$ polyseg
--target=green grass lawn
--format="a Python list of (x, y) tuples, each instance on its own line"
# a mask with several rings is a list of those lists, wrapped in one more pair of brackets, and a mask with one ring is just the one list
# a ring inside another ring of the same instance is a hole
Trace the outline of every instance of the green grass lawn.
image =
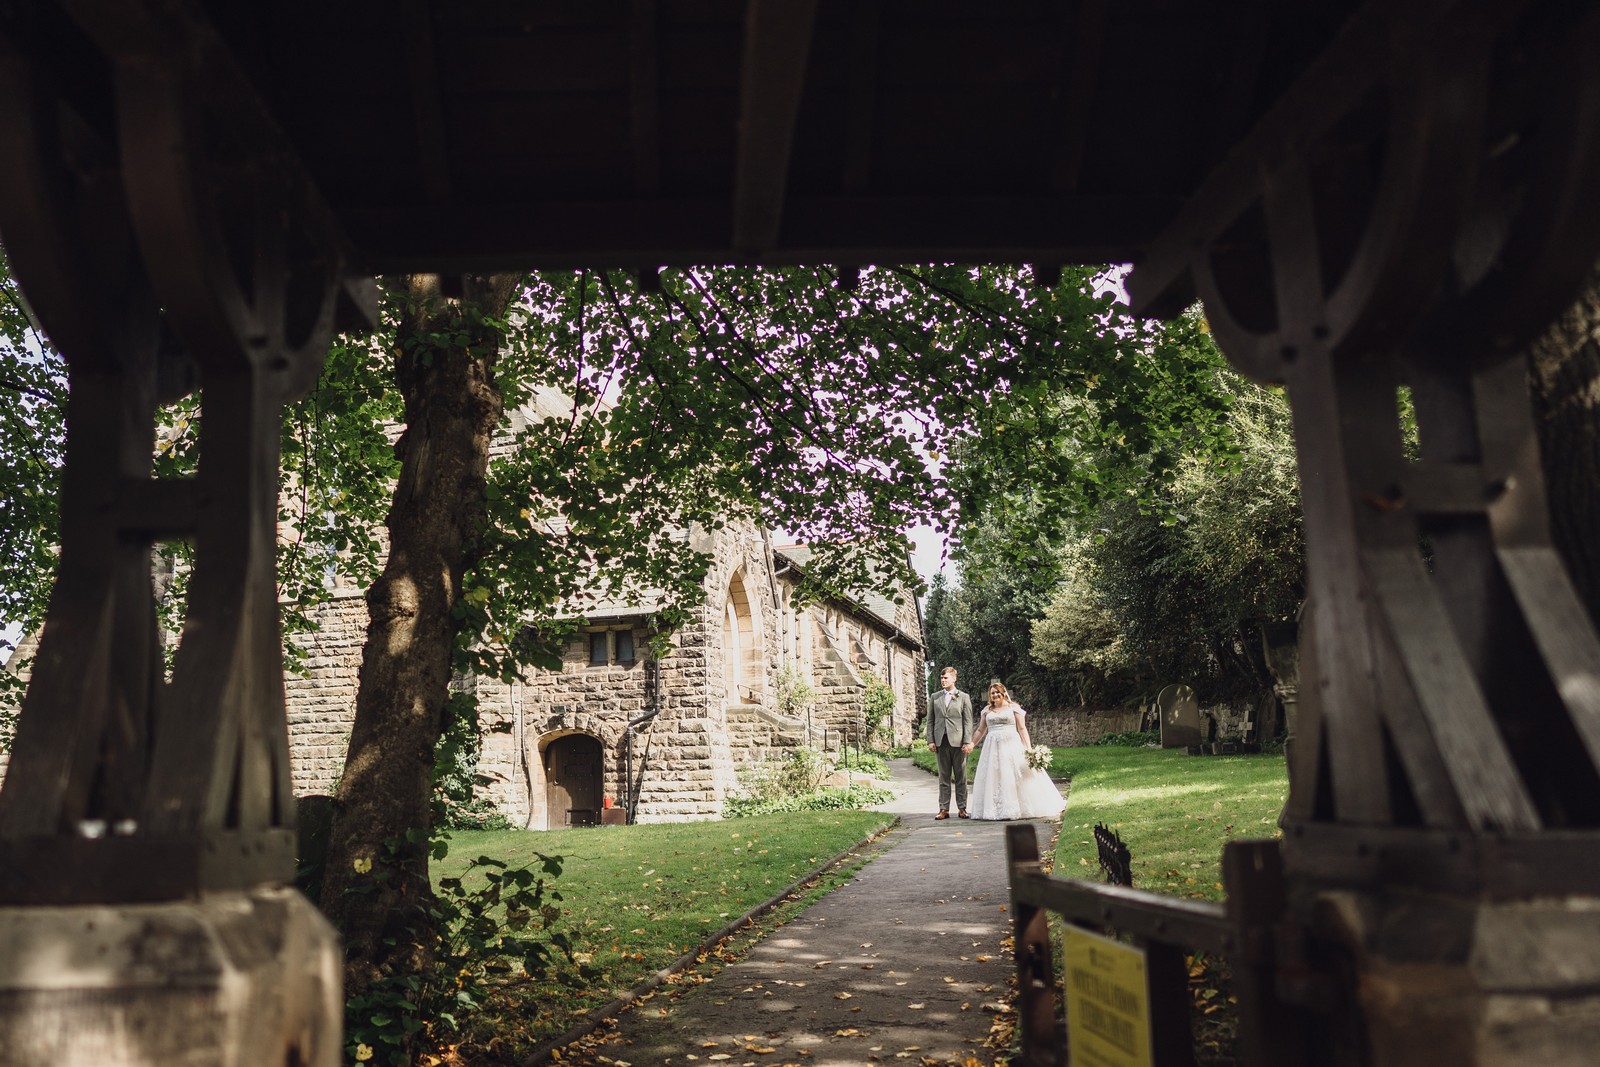
[[(1220, 864), (1222, 843), (1228, 839), (1278, 836), (1277, 820), (1288, 793), (1283, 755), (1189, 756), (1183, 750), (1095, 746), (1056, 749), (1050, 775), (1071, 780), (1055, 857), (1056, 872), (1098, 879), (1098, 859), (1091, 828), (1099, 821), (1114, 829), (1130, 849), (1135, 887), (1182, 896), (1216, 900), (1223, 899)], [(924, 748), (912, 757), (924, 769), (935, 768), (934, 756)]]
[(583, 989), (553, 984), (541, 988), (525, 978), (510, 980), (473, 1035), (475, 1044), (495, 1045), (488, 1058), (499, 1058), (553, 1036), (666, 966), (732, 920), (771, 897), (866, 836), (892, 823), (894, 816), (876, 812), (828, 811), (771, 815), (710, 822), (587, 828), (537, 833), (525, 831), (461, 831), (452, 835), (449, 856), (432, 866), (435, 879), (463, 873), (473, 858), (486, 855), (516, 867), (538, 861), (537, 853), (563, 856), (563, 872), (555, 881), (561, 914), (552, 929), (567, 933), (584, 962), (600, 974)]

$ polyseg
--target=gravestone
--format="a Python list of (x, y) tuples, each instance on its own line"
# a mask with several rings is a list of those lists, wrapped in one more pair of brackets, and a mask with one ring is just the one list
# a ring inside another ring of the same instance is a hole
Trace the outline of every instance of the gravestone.
[(1192, 687), (1184, 684), (1174, 684), (1162, 689), (1156, 699), (1156, 709), (1159, 715), (1161, 744), (1163, 748), (1187, 748), (1200, 745), (1204, 740), (1199, 705)]

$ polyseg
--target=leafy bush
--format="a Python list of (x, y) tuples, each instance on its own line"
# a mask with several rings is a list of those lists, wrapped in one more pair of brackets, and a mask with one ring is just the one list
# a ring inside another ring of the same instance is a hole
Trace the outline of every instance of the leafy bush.
[(869, 774), (877, 778), (887, 778), (889, 774), (889, 767), (883, 755), (872, 751), (857, 751), (845, 748), (840, 765), (843, 768)]
[[(740, 790), (724, 799), (724, 818), (783, 812), (836, 810), (866, 807), (891, 799), (894, 793), (884, 789), (862, 786), (825, 787), (821, 785), (829, 770), (825, 757), (813, 748), (799, 748), (772, 755), (738, 769)], [(887, 766), (881, 757), (873, 753), (852, 754), (846, 749), (842, 765), (874, 774), (887, 774)]]
[(875, 738), (883, 724), (891, 718), (896, 701), (895, 693), (892, 687), (874, 673), (867, 672), (864, 679), (865, 687), (863, 713), (866, 738)]
[(1159, 733), (1155, 731), (1127, 731), (1106, 734), (1092, 742), (1093, 746), (1107, 747), (1111, 746), (1124, 747), (1160, 747)]
[(790, 663), (786, 663), (777, 671), (776, 682), (776, 699), (779, 710), (785, 715), (791, 717), (799, 717), (815, 703), (815, 691), (798, 669)]
[(818, 750), (806, 746), (769, 755), (759, 761), (745, 764), (738, 769), (739, 795), (746, 800), (758, 801), (813, 792), (818, 789), (829, 770), (826, 759)]
[(435, 750), (434, 769), (434, 790), (431, 804), (433, 824), (442, 830), (469, 829), (495, 830), (512, 828), (509, 820), (497, 813), (491, 801), (478, 795), (478, 791), (489, 784), (490, 779), (477, 771), (482, 741), (479, 726), (478, 703), (475, 693), (469, 690), (452, 689), (446, 707), (446, 726)]
[(893, 799), (895, 793), (887, 789), (862, 785), (852, 785), (841, 787), (824, 787), (809, 793), (774, 796), (762, 799), (737, 796), (729, 796), (724, 803), (724, 818), (731, 818), (778, 813), (820, 811), (865, 808)]
[[(560, 915), (561, 894), (549, 883), (561, 874), (562, 857), (534, 853), (537, 861), (516, 869), (492, 857), (481, 856), (468, 866), (466, 874), (478, 872), (483, 884), (468, 888), (463, 877), (442, 878), (428, 910), (438, 932), (432, 947), (431, 965), (421, 974), (389, 974), (346, 1003), (346, 1052), (355, 1062), (403, 1067), (453, 1045), (465, 1022), (485, 1001), (497, 980), (519, 971), (538, 980), (551, 975), (570, 984), (580, 984), (593, 976), (586, 968), (558, 968), (557, 963), (574, 963), (573, 947), (564, 933), (550, 931)], [(369, 889), (374, 892), (383, 882), (402, 876), (399, 842), (386, 842), (387, 861), (371, 865)]]

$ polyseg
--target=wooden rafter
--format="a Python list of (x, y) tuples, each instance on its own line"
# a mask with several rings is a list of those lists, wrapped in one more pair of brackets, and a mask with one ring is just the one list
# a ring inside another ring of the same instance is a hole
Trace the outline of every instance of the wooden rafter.
[(659, 62), (659, 28), (658, 5), (654, 0), (634, 0), (629, 28), (629, 84), (634, 187), (642, 195), (651, 196), (659, 191), (661, 174), (660, 93)]
[(1058, 72), (1058, 94), (1049, 139), (1051, 188), (1058, 192), (1074, 192), (1078, 187), (1087, 153), (1088, 137), (1104, 50), (1107, 0), (1079, 0), (1062, 18), (1061, 66)]
[(426, 0), (404, 0), (402, 11), (406, 55), (418, 149), (417, 159), (428, 198), (435, 203), (449, 202), (452, 190), (448, 145), (431, 4)]
[(817, 6), (814, 0), (751, 0), (747, 8), (743, 54), (741, 64), (739, 125), (733, 209), (733, 246), (737, 252), (749, 254), (771, 249), (777, 242), (782, 221), (790, 158), (809, 56)]
[[(761, 257), (768, 263), (908, 262), (940, 257), (1061, 263), (1125, 262), (1179, 205), (1177, 198), (1107, 195), (1091, 197), (922, 196), (790, 196), (783, 215), (797, 237), (780, 249), (766, 248)], [(725, 254), (726, 199), (706, 196), (665, 200), (553, 200), (508, 212), (495, 205), (456, 205), (421, 219), (415, 213), (378, 206), (345, 212), (376, 271), (559, 268), (578, 262), (604, 262), (624, 268), (703, 262)]]
[(851, 37), (844, 185), (846, 192), (857, 193), (867, 190), (871, 181), (874, 123), (876, 107), (879, 39), (882, 14), (881, 0), (863, 0), (854, 7)]

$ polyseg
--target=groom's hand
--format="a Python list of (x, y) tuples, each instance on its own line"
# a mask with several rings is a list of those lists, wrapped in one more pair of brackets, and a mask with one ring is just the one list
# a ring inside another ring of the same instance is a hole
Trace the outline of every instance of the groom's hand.
[(929, 751), (937, 752), (937, 744), (930, 742), (928, 746)]
[(972, 751), (974, 746), (970, 743), (962, 744), (962, 750), (963, 754), (968, 754)]

